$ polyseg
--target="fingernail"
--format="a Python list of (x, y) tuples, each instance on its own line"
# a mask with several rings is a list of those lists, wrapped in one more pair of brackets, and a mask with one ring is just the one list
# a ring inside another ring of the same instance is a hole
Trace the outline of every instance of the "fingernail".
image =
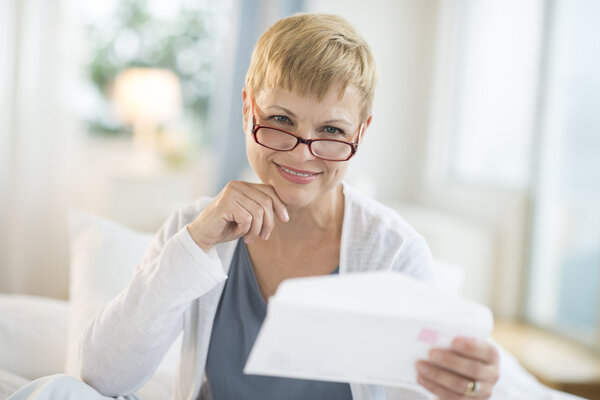
[(289, 215), (286, 209), (284, 209), (283, 212), (284, 221), (286, 222), (289, 221)]
[(268, 240), (270, 236), (270, 232), (265, 232), (267, 233), (263, 234), (263, 240)]

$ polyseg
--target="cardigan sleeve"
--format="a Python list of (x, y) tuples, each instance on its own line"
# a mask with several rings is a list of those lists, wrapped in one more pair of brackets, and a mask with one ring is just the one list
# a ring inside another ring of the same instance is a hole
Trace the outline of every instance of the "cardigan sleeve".
[(82, 379), (102, 394), (108, 396), (128, 395), (136, 391), (150, 378), (168, 349), (182, 329), (184, 313), (191, 302), (207, 293), (227, 277), (214, 247), (207, 254), (195, 244), (187, 229), (187, 225), (197, 213), (197, 209), (189, 215), (181, 210), (170, 217), (160, 230), (153, 244), (142, 261), (128, 287), (99, 312), (84, 332), (80, 346), (81, 357), (80, 374)]
[(408, 275), (420, 281), (437, 288), (441, 287), (441, 283), (439, 277), (432, 254), (426, 241), (421, 235), (416, 234), (409, 237), (405, 245), (401, 247), (394, 260), (395, 269), (402, 270)]

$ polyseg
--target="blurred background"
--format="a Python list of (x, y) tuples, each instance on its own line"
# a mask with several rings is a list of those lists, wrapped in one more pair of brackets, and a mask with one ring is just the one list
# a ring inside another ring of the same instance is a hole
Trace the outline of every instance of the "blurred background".
[[(260, 34), (277, 19), (298, 12), (327, 12), (342, 15), (354, 24), (371, 45), (379, 65), (379, 79), (371, 126), (346, 181), (394, 208), (426, 236), (438, 262), (459, 273), (452, 275), (464, 295), (491, 306), (498, 321), (498, 336), (538, 377), (560, 388), (578, 390), (600, 382), (600, 84), (600, 2), (592, 0), (385, 0), (374, 1), (174, 0), (111, 0), (79, 2), (72, 0), (2, 0), (0, 8), (0, 292), (33, 294), (64, 299), (68, 297), (69, 239), (67, 225), (67, 210), (80, 209), (99, 214), (141, 231), (155, 232), (171, 211), (202, 195), (215, 195), (229, 180), (251, 177), (245, 156), (241, 114), (241, 92), (253, 45)], [(554, 345), (541, 350), (531, 343)], [(567, 345), (564, 355), (554, 348)]]

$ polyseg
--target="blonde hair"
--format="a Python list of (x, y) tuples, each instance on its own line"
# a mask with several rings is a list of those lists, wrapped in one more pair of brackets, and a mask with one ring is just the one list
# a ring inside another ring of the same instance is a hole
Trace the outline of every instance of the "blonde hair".
[(260, 37), (254, 49), (246, 78), (246, 87), (251, 95), (256, 95), (262, 88), (283, 88), (304, 96), (315, 95), (320, 101), (332, 87), (339, 88), (339, 96), (342, 97), (347, 87), (353, 85), (359, 90), (362, 97), (362, 119), (366, 118), (371, 112), (376, 80), (376, 66), (369, 46), (348, 21), (336, 15), (322, 14), (297, 14), (278, 21)]

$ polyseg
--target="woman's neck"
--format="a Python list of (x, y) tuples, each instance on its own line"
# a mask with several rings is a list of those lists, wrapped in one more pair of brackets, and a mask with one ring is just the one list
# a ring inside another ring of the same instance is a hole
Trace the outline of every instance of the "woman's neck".
[(332, 234), (337, 237), (341, 234), (344, 212), (344, 197), (342, 183), (334, 189), (309, 205), (305, 207), (297, 209), (288, 209), (290, 220), (286, 223), (282, 223), (277, 220), (271, 238), (275, 238), (275, 241), (293, 242), (309, 240), (314, 240), (323, 237), (331, 237)]

